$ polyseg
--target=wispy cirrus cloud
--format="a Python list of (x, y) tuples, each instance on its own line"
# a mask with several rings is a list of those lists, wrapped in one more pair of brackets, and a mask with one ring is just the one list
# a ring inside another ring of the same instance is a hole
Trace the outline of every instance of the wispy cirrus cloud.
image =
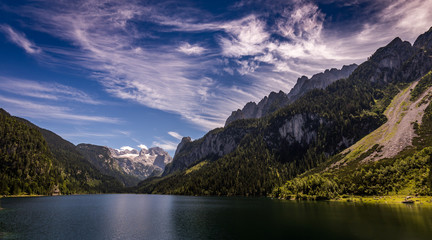
[(25, 34), (19, 32), (8, 25), (4, 24), (0, 25), (0, 32), (3, 32), (7, 36), (9, 40), (18, 46), (24, 49), (27, 53), (32, 54), (37, 54), (42, 52), (42, 50), (32, 42), (28, 39), (26, 38)]
[(4, 107), (6, 107), (12, 114), (17, 115), (24, 117), (29, 117), (39, 119), (58, 119), (71, 122), (76, 124), (80, 124), (88, 122), (95, 122), (104, 123), (117, 124), (121, 122), (119, 119), (102, 116), (85, 115), (73, 113), (71, 109), (66, 107), (62, 107), (49, 105), (45, 104), (37, 103), (20, 99), (16, 99), (2, 96), (0, 94), (0, 101)]
[(174, 138), (179, 139), (177, 140), (182, 140), (183, 136), (178, 133), (173, 131), (169, 131), (168, 134)]
[(180, 52), (184, 53), (188, 55), (199, 55), (203, 54), (206, 50), (206, 49), (196, 44), (194, 45), (192, 45), (188, 43), (183, 43), (176, 49)]
[(80, 90), (67, 86), (57, 83), (45, 83), (23, 79), (7, 77), (0, 76), (0, 91), (4, 91), (12, 93), (18, 95), (43, 99), (56, 100), (63, 100), (80, 102), (88, 104), (92, 104), (97, 105), (102, 103), (94, 99), (87, 94)]
[[(432, 6), (430, 1), (413, 0), (409, 2), (401, 0), (389, 0), (377, 2), (366, 0), (352, 1), (351, 5), (366, 3), (367, 17), (373, 19), (357, 23), (353, 26), (332, 26), (331, 17), (320, 8), (318, 3), (306, 0), (284, 1), (276, 3), (259, 3), (261, 11), (242, 12), (237, 18), (225, 19), (195, 8), (189, 8), (185, 11), (170, 10), (166, 6), (169, 2), (154, 4), (139, 4), (135, 1), (103, 1), (88, 1), (47, 3), (40, 5), (30, 5), (23, 8), (22, 12), (36, 19), (35, 29), (70, 42), (71, 48), (43, 47), (43, 51), (74, 66), (91, 70), (93, 78), (99, 82), (107, 92), (116, 97), (136, 102), (149, 107), (177, 114), (192, 123), (206, 130), (221, 126), (231, 111), (242, 107), (247, 101), (257, 101), (272, 91), (289, 90), (300, 75), (311, 75), (327, 68), (363, 61), (375, 50), (395, 37), (395, 27), (402, 38), (416, 35), (427, 30), (432, 18)], [(231, 7), (231, 11), (238, 11), (259, 2), (244, 1)], [(346, 1), (328, 0), (323, 3), (349, 6)], [(207, 34), (207, 42), (200, 38), (200, 44), (190, 44), (196, 42), (195, 35)], [(228, 77), (236, 77), (236, 80), (224, 80)]]
[(156, 141), (153, 141), (152, 144), (152, 146), (160, 147), (166, 151), (171, 151), (176, 150), (178, 143), (179, 142), (175, 142), (167, 140), (161, 139), (160, 138)]

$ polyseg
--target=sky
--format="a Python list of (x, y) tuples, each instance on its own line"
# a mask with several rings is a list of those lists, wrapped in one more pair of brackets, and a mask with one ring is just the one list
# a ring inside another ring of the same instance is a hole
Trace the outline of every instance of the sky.
[(89, 143), (117, 148), (128, 146), (137, 149), (158, 146), (173, 154), (182, 137), (200, 138), (209, 130), (223, 126), (226, 119), (231, 113), (251, 101), (257, 102), (272, 91), (289, 92), (300, 76), (311, 76), (324, 70), (354, 63), (361, 64), (378, 48), (384, 46), (396, 37), (413, 43), (417, 36), (432, 27), (432, 1), (428, 0), (316, 0), (255, 1), (251, 0), (225, 1), (160, 0), (156, 1), (64, 0), (54, 1), (34, 0), (30, 1), (2, 0), (0, 4), (0, 107), (12, 114), (29, 120), (41, 127), (51, 130), (74, 144)]

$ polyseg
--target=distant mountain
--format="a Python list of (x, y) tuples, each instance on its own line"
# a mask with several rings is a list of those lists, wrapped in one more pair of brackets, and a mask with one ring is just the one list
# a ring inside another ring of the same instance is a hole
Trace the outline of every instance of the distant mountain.
[(359, 66), (355, 64), (350, 64), (352, 65), (344, 66), (339, 70), (335, 68), (313, 75), (310, 79), (305, 76), (298, 78), (297, 82), (288, 94), (285, 94), (282, 90), (277, 93), (271, 92), (269, 96), (264, 97), (257, 105), (255, 102), (250, 102), (245, 105), (242, 110), (233, 111), (226, 121), (225, 126), (226, 126), (232, 122), (241, 119), (246, 119), (259, 118), (267, 115), (293, 102), (306, 93), (314, 89), (322, 89), (334, 82), (341, 79), (346, 78)]
[[(177, 149), (172, 163), (168, 164), (162, 178), (146, 179), (138, 186), (137, 191), (151, 193), (218, 195), (267, 195), (273, 192), (274, 187), (305, 172), (322, 171), (320, 167), (340, 161), (346, 153), (340, 153), (384, 124), (389, 118), (386, 111), (394, 105), (398, 95), (402, 91), (411, 91), (407, 88), (410, 84), (413, 92), (424, 92), (432, 85), (426, 76), (432, 68), (432, 27), (429, 31), (419, 36), (414, 45), (396, 38), (387, 45), (377, 50), (370, 58), (355, 69), (348, 78), (333, 82), (324, 89), (316, 89), (309, 91), (295, 101), (277, 111), (258, 119), (240, 119), (232, 122), (224, 128), (212, 130), (203, 137), (194, 141), (189, 138), (183, 138)], [(370, 169), (373, 179), (379, 179), (384, 174), (395, 174), (388, 183), (397, 186), (408, 186), (406, 182), (390, 168), (392, 163), (397, 162), (401, 164), (409, 160), (398, 160), (397, 156), (404, 153), (400, 152), (389, 159), (378, 161), (390, 166), (386, 173), (380, 172), (380, 165), (363, 165), (369, 162), (351, 165), (360, 179), (353, 177), (354, 187), (364, 194), (374, 193), (374, 182), (370, 185), (362, 185), (361, 177), (365, 177)], [(406, 158), (423, 159), (421, 165), (425, 172), (430, 168), (422, 155), (429, 154), (427, 149), (423, 151), (424, 143), (432, 143), (432, 134), (428, 132), (430, 128), (430, 122), (427, 118), (430, 114), (430, 107), (425, 110), (423, 121), (411, 122), (405, 127), (423, 129), (421, 144), (415, 143), (414, 148), (407, 147)], [(316, 185), (330, 188), (337, 186), (343, 189), (337, 193), (352, 192), (344, 183), (345, 178), (351, 181), (351, 175), (337, 175), (339, 182), (320, 176), (287, 184), (287, 192), (291, 191), (290, 186), (310, 188)], [(355, 164), (372, 153), (380, 154), (380, 145), (388, 142), (372, 140), (371, 148), (361, 147), (358, 154), (351, 158)], [(410, 188), (413, 193), (424, 193), (430, 190), (422, 175), (421, 179), (413, 181), (420, 186)], [(400, 105), (403, 109), (422, 104), (430, 106), (431, 96), (427, 95), (414, 105), (407, 100), (405, 104)], [(396, 118), (395, 124), (402, 120), (404, 116), (403, 110)], [(416, 85), (412, 84), (420, 78), (424, 79)], [(405, 169), (400, 171), (409, 171), (410, 166), (404, 165)], [(397, 135), (389, 134), (387, 138), (393, 138)], [(341, 161), (339, 166), (344, 167), (345, 162)], [(299, 185), (303, 183), (313, 184), (309, 186)], [(416, 86), (421, 86), (421, 91)]]
[(38, 127), (26, 120), (11, 116), (1, 108), (0, 141), (0, 173), (0, 194), (38, 194), (47, 195), (58, 189), (60, 194), (91, 193), (112, 192), (117, 191), (121, 188), (121, 184), (113, 178), (103, 174), (95, 168), (76, 150), (74, 145), (52, 132)]
[(98, 169), (105, 174), (114, 177), (120, 181), (126, 186), (134, 186), (140, 181), (145, 179), (150, 176), (157, 176), (161, 175), (165, 168), (166, 164), (170, 163), (172, 159), (167, 152), (158, 147), (147, 149), (143, 149), (139, 152), (135, 149), (124, 149), (118, 150), (116, 149), (88, 144), (79, 144), (76, 149), (83, 155)]

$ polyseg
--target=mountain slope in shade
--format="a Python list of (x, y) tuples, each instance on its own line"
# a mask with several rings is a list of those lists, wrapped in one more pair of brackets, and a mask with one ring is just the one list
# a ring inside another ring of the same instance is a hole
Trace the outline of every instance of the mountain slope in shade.
[(162, 173), (166, 165), (172, 161), (172, 159), (167, 152), (162, 149), (157, 147), (148, 149), (143, 149), (139, 152), (135, 149), (121, 149), (119, 150), (107, 147), (99, 146), (88, 144), (79, 144), (77, 148), (91, 163), (103, 173), (114, 177), (120, 181), (126, 186), (134, 186), (140, 181), (145, 179), (150, 176), (158, 176)]
[(355, 64), (350, 64), (352, 65), (344, 66), (339, 70), (335, 68), (325, 70), (324, 72), (313, 75), (310, 79), (304, 76), (298, 79), (295, 85), (287, 95), (282, 90), (277, 93), (271, 92), (269, 96), (264, 97), (257, 105), (255, 102), (250, 102), (245, 105), (242, 110), (233, 111), (226, 121), (225, 126), (236, 120), (243, 119), (259, 118), (268, 115), (285, 106), (291, 103), (308, 92), (314, 89), (322, 89), (334, 82), (340, 79), (346, 78), (359, 66)]

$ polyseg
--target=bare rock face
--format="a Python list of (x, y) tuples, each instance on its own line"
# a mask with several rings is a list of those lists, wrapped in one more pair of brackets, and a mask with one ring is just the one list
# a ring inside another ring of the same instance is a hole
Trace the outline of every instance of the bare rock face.
[(216, 129), (208, 133), (200, 139), (193, 141), (188, 137), (183, 138), (181, 142), (178, 146), (172, 163), (167, 165), (163, 174), (166, 175), (179, 170), (183, 170), (196, 163), (204, 159), (212, 160), (223, 156), (233, 151), (238, 145), (244, 136), (251, 131), (251, 129), (243, 128), (228, 127), (223, 130), (221, 129)]
[(352, 65), (344, 66), (339, 70), (335, 68), (313, 75), (311, 79), (304, 76), (298, 79), (296, 84), (287, 95), (282, 90), (277, 93), (271, 92), (269, 96), (264, 97), (258, 104), (251, 102), (247, 103), (242, 110), (233, 111), (230, 117), (226, 121), (225, 126), (236, 120), (243, 119), (259, 118), (267, 115), (293, 102), (306, 93), (314, 89), (322, 89), (334, 82), (340, 79), (346, 78), (357, 68), (357, 64), (350, 64)]

